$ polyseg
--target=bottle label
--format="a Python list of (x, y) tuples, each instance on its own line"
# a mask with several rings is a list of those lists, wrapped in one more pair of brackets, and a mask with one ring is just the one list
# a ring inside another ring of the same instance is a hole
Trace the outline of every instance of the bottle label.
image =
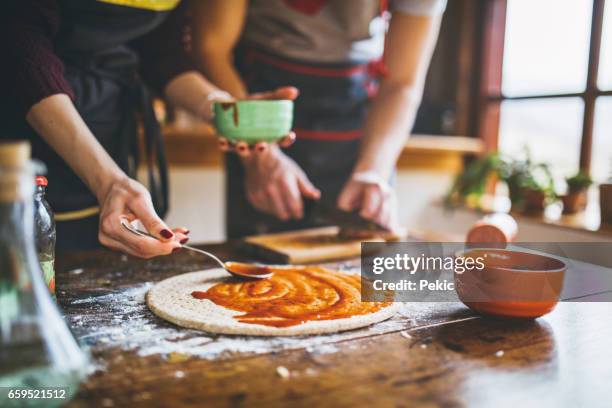
[(49, 288), (51, 293), (55, 295), (55, 278), (54, 263), (54, 259), (46, 261), (42, 261), (40, 262), (45, 282)]

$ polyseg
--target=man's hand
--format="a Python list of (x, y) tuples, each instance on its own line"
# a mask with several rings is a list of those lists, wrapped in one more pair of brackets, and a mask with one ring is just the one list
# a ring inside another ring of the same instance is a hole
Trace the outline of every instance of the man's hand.
[(271, 214), (284, 221), (291, 219), (301, 219), (303, 215), (303, 197), (314, 199), (320, 199), (320, 191), (315, 188), (301, 168), (291, 159), (284, 154), (277, 146), (273, 145), (264, 153), (246, 157), (242, 160), (246, 175), (245, 186), (246, 194), (249, 201), (256, 209)]
[(345, 185), (338, 198), (337, 203), (338, 207), (345, 211), (349, 211), (360, 210), (360, 217), (371, 220), (395, 233), (400, 234), (402, 229), (398, 223), (397, 202), (395, 191), (384, 181), (375, 179), (364, 173), (362, 174), (354, 174)]

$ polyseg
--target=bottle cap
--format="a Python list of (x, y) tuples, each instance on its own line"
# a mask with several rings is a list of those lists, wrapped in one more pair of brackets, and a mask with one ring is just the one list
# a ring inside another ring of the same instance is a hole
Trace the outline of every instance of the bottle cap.
[(6, 142), (0, 143), (0, 202), (11, 202), (25, 199), (31, 196), (33, 187), (31, 181), (27, 182), (24, 178), (28, 173), (28, 165), (30, 158), (30, 144), (24, 141)]
[(46, 177), (44, 176), (37, 176), (35, 179), (36, 186), (46, 186), (48, 185), (48, 181)]

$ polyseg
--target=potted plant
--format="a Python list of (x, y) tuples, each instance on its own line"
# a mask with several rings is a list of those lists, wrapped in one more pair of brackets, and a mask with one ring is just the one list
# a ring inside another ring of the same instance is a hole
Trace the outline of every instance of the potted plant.
[(593, 181), (589, 174), (581, 170), (573, 176), (566, 179), (567, 189), (567, 193), (561, 197), (563, 204), (563, 214), (574, 214), (585, 210), (587, 203), (587, 193), (588, 189), (593, 183)]
[(529, 158), (525, 162), (525, 170), (520, 173), (519, 184), (519, 193), (517, 198), (512, 203), (513, 210), (517, 210), (526, 213), (536, 213), (543, 212), (546, 206), (551, 202), (557, 199), (554, 189), (554, 181), (548, 165), (544, 163), (533, 164)]
[(471, 164), (457, 177), (446, 198), (447, 205), (459, 202), (469, 202), (479, 199), (484, 193), (491, 177), (495, 176), (501, 181), (507, 184), (513, 211), (529, 212), (530, 213), (543, 211), (546, 205), (557, 197), (554, 191), (554, 181), (548, 165), (544, 163), (533, 163), (527, 151), (526, 158), (520, 160), (503, 157), (496, 153), (489, 154)]
[(502, 160), (498, 153), (494, 152), (486, 155), (470, 163), (456, 178), (451, 188), (444, 199), (447, 206), (452, 206), (458, 204), (470, 203), (478, 204), (482, 196), (486, 191), (489, 180), (497, 174), (501, 165)]
[(499, 172), (499, 178), (507, 184), (513, 211), (518, 211), (527, 213), (542, 212), (548, 203), (556, 198), (554, 191), (554, 181), (548, 165), (545, 163), (533, 163), (527, 151), (525, 159), (517, 160), (507, 160), (503, 162)]

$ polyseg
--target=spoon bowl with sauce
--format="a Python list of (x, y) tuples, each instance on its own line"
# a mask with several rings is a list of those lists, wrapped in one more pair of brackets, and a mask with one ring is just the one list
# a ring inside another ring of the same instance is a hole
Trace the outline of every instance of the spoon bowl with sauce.
[[(223, 269), (233, 276), (243, 279), (267, 279), (273, 276), (273, 271), (271, 267), (266, 265), (245, 263), (229, 261), (225, 262), (223, 261), (215, 255), (207, 251), (186, 245), (182, 245), (181, 247), (190, 251), (204, 255), (214, 260)], [(158, 238), (146, 232), (136, 228), (131, 225), (125, 220), (121, 221), (122, 226), (132, 233), (139, 236), (149, 237), (158, 240)]]

